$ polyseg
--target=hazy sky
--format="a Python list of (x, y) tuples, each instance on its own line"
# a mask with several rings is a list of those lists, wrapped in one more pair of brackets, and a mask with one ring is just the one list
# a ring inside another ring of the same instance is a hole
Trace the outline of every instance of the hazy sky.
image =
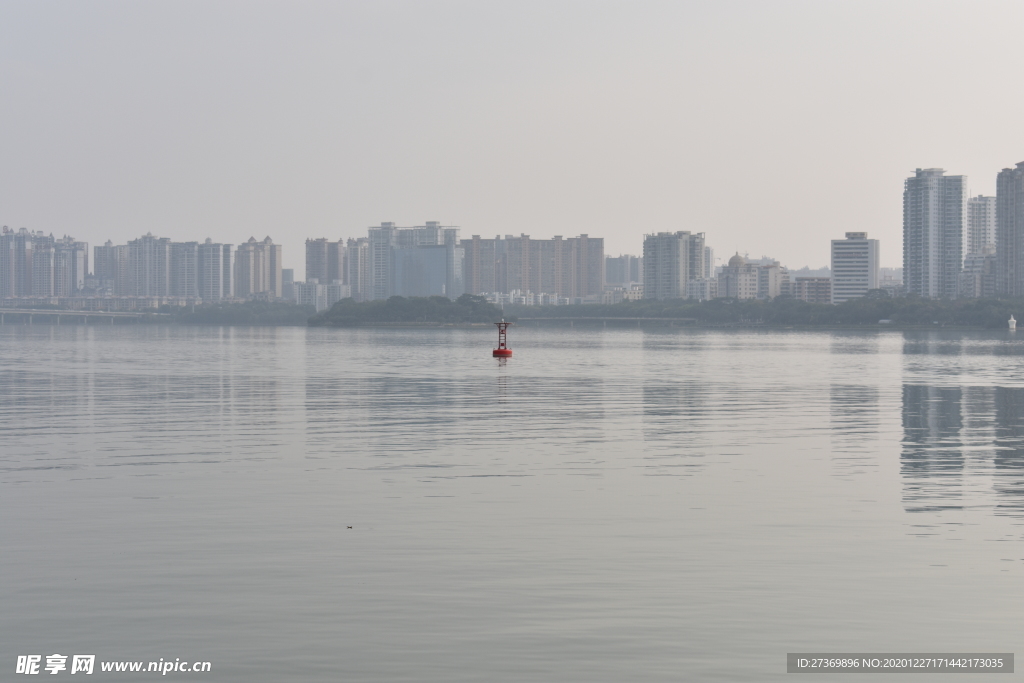
[(882, 265), (902, 265), (901, 182), (919, 166), (968, 175), (972, 194), (994, 194), (995, 173), (1024, 159), (1020, 42), (1024, 2), (727, 2), (380, 2), (0, 2), (0, 224), (119, 244), (150, 231), (177, 240), (243, 241), (268, 235), (284, 246), (285, 265), (302, 275), (305, 237), (354, 237), (385, 220), (408, 226), (434, 220), (461, 227), (463, 236), (526, 233), (538, 238), (585, 233), (606, 238), (606, 254), (641, 253), (643, 233), (672, 230), (703, 231), (720, 259), (736, 251), (776, 257), (792, 268), (828, 264), (829, 241), (855, 229), (881, 239)]

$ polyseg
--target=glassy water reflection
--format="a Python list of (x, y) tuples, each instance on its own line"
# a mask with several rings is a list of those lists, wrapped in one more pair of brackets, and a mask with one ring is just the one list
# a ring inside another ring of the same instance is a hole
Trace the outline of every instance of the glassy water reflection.
[(1006, 333), (513, 330), (510, 362), (490, 358), (492, 330), (340, 330), (0, 325), (0, 484), (3, 663), (25, 653), (93, 652), (103, 659), (187, 658), (213, 661), (213, 680), (539, 680), (566, 681), (783, 679), (786, 651), (1013, 651), (1021, 636), (1024, 488), (1024, 342)]

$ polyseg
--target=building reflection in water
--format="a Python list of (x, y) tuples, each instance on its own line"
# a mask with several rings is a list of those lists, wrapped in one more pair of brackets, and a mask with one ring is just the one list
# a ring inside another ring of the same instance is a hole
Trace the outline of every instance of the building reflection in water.
[(995, 439), (994, 466), (995, 474), (994, 489), (997, 495), (997, 508), (1001, 512), (1015, 516), (1024, 516), (1024, 389), (999, 387), (995, 391)]
[(833, 462), (847, 474), (855, 474), (878, 465), (878, 443), (880, 431), (879, 406), (879, 388), (874, 385), (833, 384), (830, 388), (830, 431)]
[(708, 383), (700, 381), (674, 381), (670, 379), (646, 380), (642, 388), (643, 411), (643, 433), (645, 458), (648, 462), (649, 474), (656, 475), (692, 474), (703, 466), (702, 460), (708, 453), (707, 424), (710, 408), (708, 404)]
[(961, 408), (962, 389), (958, 387), (940, 387), (913, 385), (904, 385), (902, 389), (902, 423), (904, 436), (901, 460), (901, 471), (904, 481), (904, 505), (909, 513), (961, 508), (963, 504), (961, 487), (965, 464), (965, 455), (961, 438), (963, 423)]
[(904, 488), (904, 507), (909, 512), (925, 512), (950, 509), (987, 508), (1002, 514), (1024, 517), (1024, 389), (1008, 387), (951, 387), (905, 384), (902, 390), (902, 417), (903, 437), (901, 466)]

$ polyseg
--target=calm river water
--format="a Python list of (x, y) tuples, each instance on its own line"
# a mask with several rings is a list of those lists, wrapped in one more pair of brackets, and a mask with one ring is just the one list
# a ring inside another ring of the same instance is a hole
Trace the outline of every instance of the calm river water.
[(490, 357), (495, 331), (7, 325), (0, 332), (0, 668), (12, 674), (19, 654), (96, 654), (96, 681), (153, 679), (99, 672), (99, 661), (209, 660), (210, 674), (168, 673), (168, 681), (720, 681), (786, 679), (786, 652), (1015, 652), (1024, 633), (1024, 332), (726, 332), (667, 330), (510, 330), (514, 358), (503, 364)]

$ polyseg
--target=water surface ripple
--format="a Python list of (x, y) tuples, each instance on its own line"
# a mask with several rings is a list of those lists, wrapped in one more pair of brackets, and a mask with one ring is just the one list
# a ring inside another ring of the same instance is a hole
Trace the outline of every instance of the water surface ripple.
[(211, 660), (213, 681), (680, 681), (784, 680), (787, 651), (1014, 651), (1024, 634), (1019, 617), (1024, 593), (1024, 339), (1005, 332), (864, 332), (512, 329), (513, 359), (492, 360), (493, 331), (0, 325), (0, 666), (13, 667), (16, 654), (93, 653), (101, 660)]

